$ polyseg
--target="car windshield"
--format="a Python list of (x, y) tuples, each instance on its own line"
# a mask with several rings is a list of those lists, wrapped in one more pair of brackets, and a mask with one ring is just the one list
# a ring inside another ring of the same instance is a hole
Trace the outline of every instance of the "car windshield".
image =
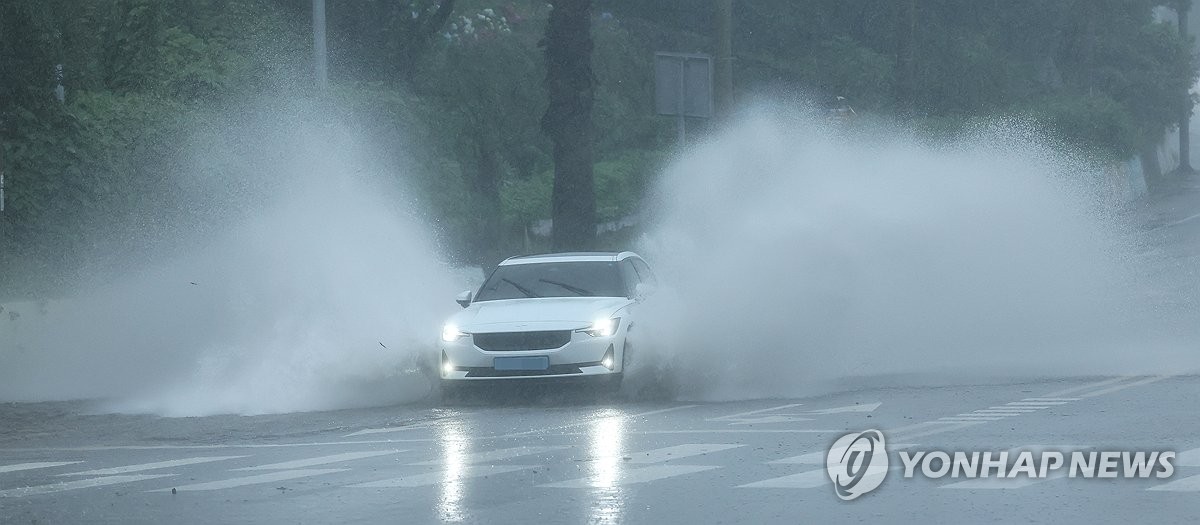
[(485, 282), (475, 300), (480, 301), (549, 297), (623, 297), (627, 295), (622, 283), (617, 263), (612, 261), (574, 261), (521, 264), (499, 266)]

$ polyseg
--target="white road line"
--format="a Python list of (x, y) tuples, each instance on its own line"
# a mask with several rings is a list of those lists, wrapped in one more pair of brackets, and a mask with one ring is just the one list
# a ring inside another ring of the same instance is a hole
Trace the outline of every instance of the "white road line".
[(433, 485), (465, 479), (532, 469), (540, 467), (533, 465), (473, 465), (464, 467), (458, 470), (431, 472), (371, 482), (349, 485), (350, 487), (363, 488), (410, 488)]
[(174, 476), (174, 474), (160, 474), (158, 475), (123, 475), (102, 477), (49, 484), (11, 489), (0, 491), (0, 498), (19, 497), (24, 497), (73, 490), (111, 485)]
[(405, 452), (405, 450), (392, 450), (386, 451), (349, 452), (326, 456), (302, 459), (277, 463), (246, 467), (232, 470), (241, 471), (272, 470), (286, 470), (297, 469), (333, 463), (349, 461), (366, 458)]
[(989, 414), (998, 415), (1020, 415), (1035, 412), (1039, 409), (1037, 409), (1008, 408), (1010, 409), (979, 409), (972, 412), (969, 414), (978, 414), (985, 415)]
[[(216, 481), (179, 486), (175, 488), (179, 491), (206, 491), (226, 489), (265, 483), (269, 483), (333, 473), (346, 471), (350, 469), (304, 469), (280, 471), (251, 476), (234, 478)], [(165, 492), (173, 489), (168, 487), (154, 490), (148, 492)]]
[(589, 488), (599, 486), (626, 485), (650, 482), (673, 477), (716, 469), (721, 467), (717, 466), (695, 465), (655, 465), (622, 471), (615, 482), (604, 482), (590, 478), (582, 478), (541, 485), (539, 487), (556, 488)]
[(424, 422), (411, 425), (394, 427), (370, 428), (344, 435), (341, 437), (353, 437), (363, 435), (369, 435), (385, 433), (391, 433), (410, 430), (421, 429), (427, 429), (435, 425), (431, 422)]
[(991, 410), (1014, 411), (1033, 412), (1049, 407), (1043, 406), (995, 406), (980, 410)]
[(1144, 385), (1162, 380), (1170, 376), (1164, 375), (1159, 376), (1153, 376), (1136, 381), (1117, 385), (1100, 390), (1082, 394), (1081, 397), (1088, 398), (1110, 393), (1136, 386)]
[(1077, 397), (1039, 397), (1037, 398), (1026, 398), (1021, 401), (1062, 401), (1067, 402), (1078, 401), (1082, 399)]
[[(487, 463), (505, 460), (523, 456), (542, 454), (568, 448), (567, 446), (524, 446), (521, 447), (493, 450), (477, 453), (465, 453), (462, 457), (464, 463), (470, 464)], [(410, 464), (415, 466), (432, 465), (439, 465), (447, 462), (443, 459), (437, 459)]]
[(1200, 218), (1200, 214), (1196, 214), (1163, 225), (1154, 229), (1158, 229), (1177, 226), (1196, 219)]
[[(831, 482), (827, 470), (822, 468), (785, 476), (763, 480), (738, 486), (737, 488), (775, 488), (798, 489), (807, 489), (830, 486)], [(879, 467), (867, 467), (866, 476), (887, 470)]]
[(1037, 402), (1021, 401), (1006, 403), (1006, 406), (1015, 407), (1023, 407), (1046, 408), (1053, 406), (1068, 404), (1070, 402), (1054, 401), (1039, 401)]
[(675, 446), (661, 448), (648, 451), (629, 454), (630, 459), (626, 463), (637, 464), (652, 464), (659, 463), (731, 449), (745, 446), (742, 444), (684, 444)]
[[(789, 457), (771, 461), (767, 464), (804, 464), (821, 465), (825, 464), (828, 451), (822, 450)], [(916, 446), (917, 444), (907, 443), (901, 444), (888, 444), (886, 448), (890, 451), (902, 450)]]
[(149, 463), (70, 473), (62, 474), (58, 476), (104, 476), (166, 468), (219, 461), (247, 457), (249, 456), (218, 456), (214, 457), (199, 457)]
[(1050, 393), (1043, 396), (1048, 398), (1053, 397), (1059, 397), (1077, 392), (1101, 387), (1129, 379), (1129, 376), (1120, 376), (1069, 388)]
[(982, 413), (973, 412), (969, 413), (961, 413), (954, 416), (947, 416), (941, 419), (979, 418), (999, 419), (1021, 415), (1018, 413)]
[(1145, 490), (1154, 491), (1190, 492), (1200, 492), (1200, 475), (1194, 475), (1172, 481), (1164, 484), (1151, 487)]
[(977, 416), (973, 417), (959, 416), (940, 417), (938, 421), (954, 423), (963, 422), (984, 422), (997, 421), (1005, 418), (1003, 417), (993, 417)]
[(0, 466), (0, 473), (4, 473), (28, 470), (46, 468), (82, 463), (82, 461), (69, 461), (65, 462), (36, 462), (6, 465)]
[(1175, 464), (1177, 466), (1200, 467), (1200, 448), (1197, 448), (1177, 453)]
[(724, 421), (744, 419), (748, 416), (753, 416), (758, 414), (802, 406), (801, 402), (773, 407), (755, 410), (712, 418), (706, 418), (707, 421)]

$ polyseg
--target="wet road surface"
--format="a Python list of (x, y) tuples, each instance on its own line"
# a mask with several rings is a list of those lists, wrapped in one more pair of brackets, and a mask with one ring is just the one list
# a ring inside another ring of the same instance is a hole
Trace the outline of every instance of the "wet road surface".
[[(361, 523), (397, 522), (582, 523), (1056, 522), (1061, 523), (1192, 522), (1200, 513), (1200, 426), (1195, 405), (1200, 376), (1103, 377), (997, 385), (863, 390), (814, 398), (717, 403), (513, 400), (452, 406), (408, 406), (287, 415), (178, 418), (86, 414), (86, 403), (0, 404), (0, 523), (214, 523), (218, 522)], [(1031, 446), (1066, 450), (1169, 450), (1178, 452), (1174, 475), (1167, 479), (1055, 479), (1015, 481), (903, 478), (893, 456), (891, 473), (880, 488), (850, 503), (837, 499), (823, 461), (830, 444), (846, 432), (881, 428), (894, 450), (901, 444), (924, 449), (1001, 451)]]

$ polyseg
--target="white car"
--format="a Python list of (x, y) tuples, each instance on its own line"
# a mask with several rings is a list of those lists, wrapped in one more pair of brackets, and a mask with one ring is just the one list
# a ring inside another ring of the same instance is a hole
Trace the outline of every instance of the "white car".
[(441, 337), (440, 368), (443, 387), (449, 392), (456, 386), (476, 381), (590, 378), (618, 387), (625, 368), (626, 354), (631, 347), (631, 333), (637, 325), (635, 312), (639, 301), (654, 288), (656, 281), (649, 267), (641, 257), (632, 252), (606, 253), (587, 252), (512, 257), (500, 263), (475, 294), (469, 291), (461, 293), (455, 300), (465, 308), (448, 319), (443, 328)]

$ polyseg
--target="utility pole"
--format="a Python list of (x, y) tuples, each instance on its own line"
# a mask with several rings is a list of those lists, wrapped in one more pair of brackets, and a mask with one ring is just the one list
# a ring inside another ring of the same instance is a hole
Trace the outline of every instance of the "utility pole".
[(732, 0), (716, 0), (717, 52), (715, 75), (715, 101), (717, 115), (722, 118), (728, 117), (732, 111), (733, 103), (732, 44)]
[[(1179, 165), (1177, 170), (1180, 175), (1185, 175), (1195, 172), (1190, 164), (1190, 117), (1194, 104), (1189, 104), (1181, 113), (1179, 124)], [(1193, 45), (1188, 34), (1188, 17), (1191, 5), (1191, 0), (1182, 0), (1175, 3), (1177, 15), (1179, 33), (1182, 40), (1192, 49)], [(1190, 103), (1191, 94), (1189, 89), (1187, 95)]]
[(326, 24), (326, 11), (325, 0), (313, 0), (312, 4), (313, 8), (312, 17), (313, 25), (315, 78), (317, 87), (320, 92), (326, 91), (328, 85), (327, 72)]

